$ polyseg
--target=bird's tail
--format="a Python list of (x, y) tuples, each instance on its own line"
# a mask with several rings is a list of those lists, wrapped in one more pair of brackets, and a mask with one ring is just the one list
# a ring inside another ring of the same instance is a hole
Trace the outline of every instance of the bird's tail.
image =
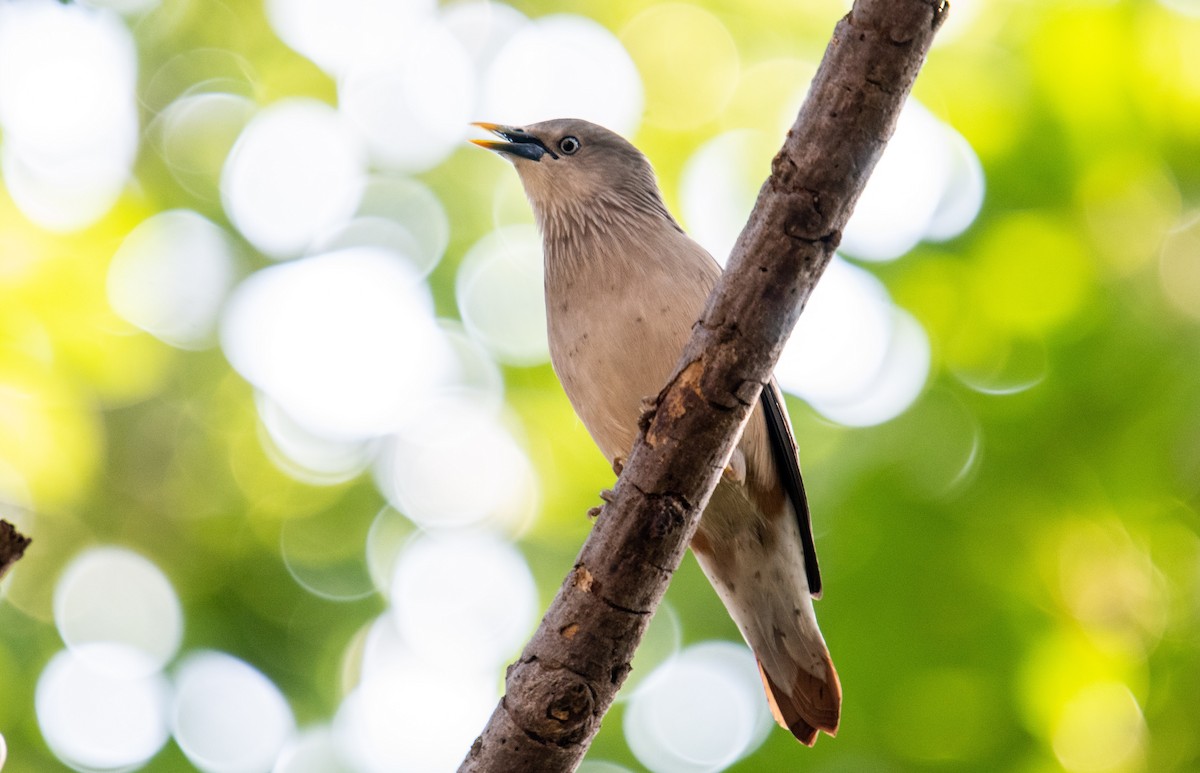
[(828, 671), (823, 679), (801, 668), (797, 669), (797, 677), (788, 690), (776, 685), (764, 669), (760, 659), (758, 665), (771, 713), (779, 725), (788, 730), (802, 743), (810, 747), (814, 745), (819, 731), (823, 731), (832, 736), (836, 735), (840, 718), (841, 688), (836, 672), (826, 651), (824, 659)]
[(754, 530), (723, 534), (722, 550), (714, 551), (703, 524), (692, 544), (694, 554), (755, 655), (772, 713), (778, 723), (806, 745), (812, 746), (819, 731), (835, 736), (839, 725), (842, 694), (839, 679), (816, 620), (794, 518), (778, 518), (763, 524), (766, 534), (761, 540)]

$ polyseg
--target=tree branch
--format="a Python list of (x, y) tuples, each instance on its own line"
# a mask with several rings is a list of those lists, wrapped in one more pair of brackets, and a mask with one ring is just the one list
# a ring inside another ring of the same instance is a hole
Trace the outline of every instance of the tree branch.
[(31, 540), (23, 535), (8, 521), (0, 519), (0, 580), (4, 577), (13, 564), (22, 557)]
[(948, 6), (939, 0), (858, 0), (849, 14), (839, 22), (800, 113), (773, 165), (747, 224), (668, 385), (659, 396), (656, 409), (642, 418), (642, 431), (607, 503), (571, 571), (525, 650), (507, 673), (506, 693), (460, 768), (460, 772), (530, 773), (573, 770), (582, 759), (629, 669), (632, 656), (680, 560), (747, 420), (809, 295), (830, 259), (855, 202), (895, 126), (900, 111)]

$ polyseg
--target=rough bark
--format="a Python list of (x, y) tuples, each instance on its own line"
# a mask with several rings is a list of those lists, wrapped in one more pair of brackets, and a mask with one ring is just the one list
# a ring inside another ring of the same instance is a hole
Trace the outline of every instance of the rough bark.
[(520, 658), (507, 671), (506, 692), (459, 771), (496, 773), (570, 771), (579, 765), (629, 669), (633, 653), (679, 562), (744, 425), (809, 295), (831, 257), (858, 196), (895, 126), (897, 117), (948, 7), (940, 0), (859, 0), (838, 25), (795, 123), (774, 163), (746, 226), (669, 383), (660, 394), (655, 409), (642, 418), (641, 432), (612, 493), (574, 566)]
[(0, 579), (2, 579), (14, 563), (22, 557), (31, 540), (23, 535), (8, 521), (0, 520)]

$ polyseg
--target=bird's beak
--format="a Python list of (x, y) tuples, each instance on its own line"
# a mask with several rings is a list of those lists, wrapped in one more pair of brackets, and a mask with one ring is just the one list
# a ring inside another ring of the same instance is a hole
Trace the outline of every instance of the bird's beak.
[(529, 133), (525, 129), (484, 122), (475, 122), (472, 124), (491, 132), (505, 141), (500, 141), (488, 139), (471, 139), (470, 142), (486, 149), (534, 161), (540, 161), (543, 156), (548, 153), (553, 157), (558, 158), (544, 143), (541, 139)]

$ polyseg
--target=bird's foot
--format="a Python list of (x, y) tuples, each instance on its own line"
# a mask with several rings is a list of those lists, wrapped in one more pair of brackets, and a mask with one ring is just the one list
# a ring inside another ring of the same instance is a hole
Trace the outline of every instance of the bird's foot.
[[(600, 497), (605, 503), (609, 503), (613, 502), (615, 495), (613, 489), (605, 489), (600, 492)], [(599, 505), (589, 509), (587, 514), (590, 519), (594, 519), (598, 517), (603, 508), (603, 505)]]
[(735, 450), (728, 463), (725, 467), (722, 473), (722, 478), (727, 481), (736, 484), (744, 484), (746, 477), (746, 463), (744, 454), (739, 450)]
[(620, 476), (625, 465), (626, 457), (622, 456), (615, 456), (612, 461), (612, 469), (617, 476)]
[(657, 409), (658, 403), (658, 396), (643, 396), (639, 405), (639, 414), (638, 425), (640, 430), (645, 431), (648, 429)]

